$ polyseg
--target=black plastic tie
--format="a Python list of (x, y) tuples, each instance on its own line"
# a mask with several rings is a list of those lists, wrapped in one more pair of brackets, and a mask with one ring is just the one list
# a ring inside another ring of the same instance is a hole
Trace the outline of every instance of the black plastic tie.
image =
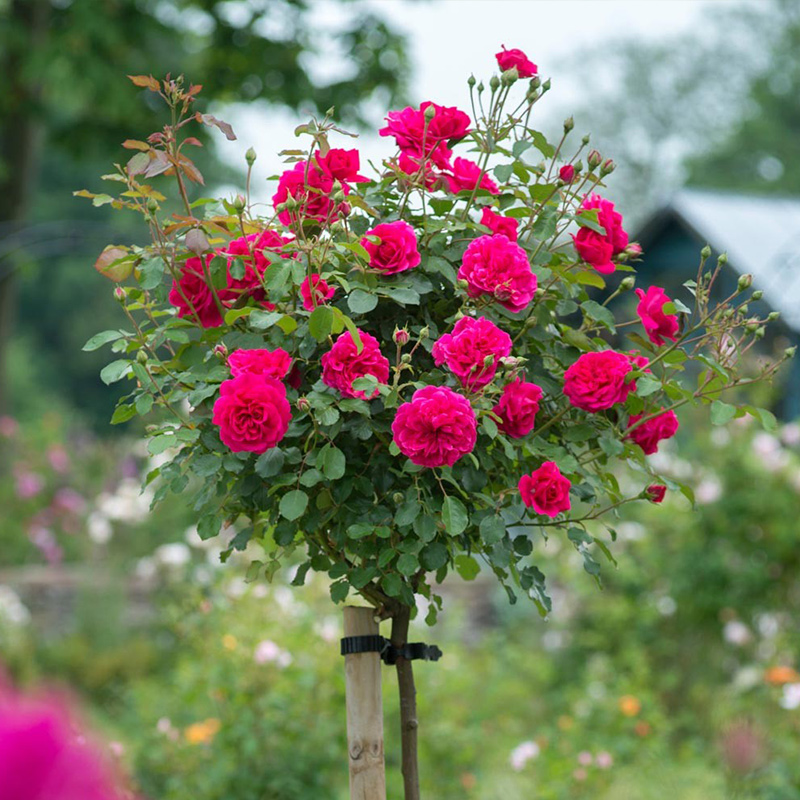
[(436, 661), (442, 656), (442, 651), (438, 646), (421, 643), (407, 643), (399, 648), (392, 644), (389, 639), (379, 635), (367, 635), (342, 638), (340, 644), (342, 656), (368, 652), (377, 652), (386, 665), (395, 665), (398, 659)]

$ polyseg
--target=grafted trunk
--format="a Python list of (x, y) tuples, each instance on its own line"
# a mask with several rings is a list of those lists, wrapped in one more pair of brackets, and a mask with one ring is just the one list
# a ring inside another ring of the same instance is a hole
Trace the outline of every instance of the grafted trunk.
[[(420, 800), (418, 755), (417, 751), (419, 726), (417, 714), (415, 687), (412, 662), (400, 657), (396, 664), (400, 703), (402, 759), (402, 770), (404, 785), (404, 800)], [(410, 608), (401, 605), (392, 618), (391, 643), (397, 647), (401, 647), (407, 643), (410, 618)]]

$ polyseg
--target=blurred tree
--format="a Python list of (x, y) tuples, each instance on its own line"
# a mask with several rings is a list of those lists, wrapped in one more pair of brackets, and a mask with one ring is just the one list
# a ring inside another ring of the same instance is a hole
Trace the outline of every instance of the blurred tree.
[[(17, 298), (15, 274), (24, 262), (19, 253), (27, 253), (52, 279), (54, 259), (77, 238), (74, 220), (95, 212), (78, 233), (98, 224), (101, 217), (85, 203), (70, 205), (70, 192), (106, 168), (119, 143), (133, 132), (153, 129), (152, 96), (125, 81), (125, 74), (185, 74), (204, 87), (203, 96), (217, 102), (263, 100), (293, 108), (324, 110), (335, 105), (338, 118), (347, 124), (365, 123), (367, 104), (379, 97), (381, 107), (402, 100), (408, 68), (405, 39), (366, 4), (342, 0), (325, 14), (310, 0), (0, 0), (0, 410), (7, 404), (5, 359)], [(24, 312), (20, 323), (35, 344), (46, 345), (77, 386), (83, 385), (83, 401), (93, 364), (71, 373), (76, 351), (58, 350), (60, 332), (72, 330), (66, 319), (83, 315), (103, 283), (59, 275), (60, 280), (39, 280), (29, 288), (25, 311), (36, 314), (36, 325), (27, 325)], [(68, 226), (31, 230), (30, 222), (70, 218)], [(213, 153), (207, 154), (204, 167), (214, 169)], [(138, 105), (129, 100), (138, 91)]]
[(796, 157), (800, 118), (800, 4), (795, 0), (767, 0), (709, 8), (692, 31), (654, 40), (624, 40), (610, 48), (607, 43), (588, 57), (583, 53), (575, 69), (592, 76), (594, 91), (578, 122), (591, 131), (593, 144), (617, 162), (620, 171), (613, 184), (626, 192), (616, 197), (634, 227), (670, 192), (685, 183), (747, 190), (764, 189), (800, 192), (800, 163)]

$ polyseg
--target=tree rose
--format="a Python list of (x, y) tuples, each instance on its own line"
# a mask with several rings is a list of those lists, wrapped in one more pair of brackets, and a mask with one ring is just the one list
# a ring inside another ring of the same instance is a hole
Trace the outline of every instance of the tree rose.
[(504, 72), (515, 67), (520, 78), (529, 78), (537, 75), (537, 65), (530, 61), (524, 52), (518, 49), (513, 49), (507, 50), (503, 44), (501, 51), (496, 54), (496, 57), (499, 68)]
[(398, 409), (392, 425), (393, 438), (400, 451), (416, 464), (427, 467), (451, 466), (460, 458), (473, 450), (477, 439), (477, 422), (475, 414), (466, 398), (447, 387), (427, 386), (416, 391), (409, 402), (402, 404)]
[(518, 488), (524, 504), (528, 507), (533, 507), (536, 513), (555, 518), (559, 513), (567, 511), (572, 507), (569, 495), (571, 483), (567, 478), (563, 476), (555, 462), (545, 461), (542, 466), (528, 475), (523, 475), (519, 482)]
[(504, 433), (513, 438), (520, 438), (525, 436), (533, 430), (535, 423), (535, 418), (543, 392), (538, 385), (518, 378), (505, 386), (499, 401), (492, 410), (501, 420), (497, 427)]
[(353, 380), (372, 374), (380, 384), (386, 384), (389, 376), (389, 360), (381, 354), (378, 341), (370, 334), (363, 331), (359, 331), (363, 347), (359, 354), (351, 333), (347, 331), (339, 336), (330, 351), (322, 355), (322, 382), (338, 391), (344, 396), (365, 399), (372, 399), (379, 393), (376, 388), (369, 398), (363, 390), (354, 390), (352, 386)]
[(634, 368), (630, 356), (611, 350), (583, 353), (566, 371), (564, 377), (564, 393), (574, 406), (593, 413), (610, 408), (614, 405), (625, 401), (629, 393), (635, 389), (635, 381), (626, 382), (626, 376)]
[(518, 237), (518, 220), (498, 214), (488, 207), (484, 207), (480, 223), (489, 228), (493, 233), (505, 235), (511, 242), (516, 242)]
[(369, 267), (388, 275), (399, 273), (413, 268), (419, 265), (421, 258), (418, 248), (416, 235), (412, 226), (403, 220), (380, 224), (368, 231), (366, 235), (378, 237), (381, 241), (376, 244), (366, 238), (362, 239), (361, 243), (370, 255)]
[[(172, 286), (169, 296), (170, 303), (178, 309), (178, 316), (182, 318), (188, 318), (196, 322), (205, 328), (217, 327), (223, 324), (223, 319), (212, 290), (206, 278), (203, 262), (200, 257), (195, 256), (188, 259), (182, 267), (179, 280), (173, 280)], [(204, 256), (206, 268), (210, 270), (210, 263), (215, 254), (209, 253)]]
[(262, 375), (246, 372), (221, 383), (219, 397), (214, 404), (212, 422), (219, 427), (220, 440), (234, 452), (248, 451), (262, 453), (278, 444), (286, 433), (291, 417), (291, 413), (284, 384), (273, 378), (267, 378)]
[(499, 189), (496, 183), (489, 177), (487, 173), (483, 173), (479, 165), (471, 160), (463, 158), (455, 158), (449, 172), (445, 176), (451, 192), (456, 193), (463, 191), (472, 191), (477, 187), (484, 189), (490, 193), (495, 195), (499, 194)]
[[(659, 441), (673, 437), (679, 428), (679, 422), (674, 411), (668, 410), (648, 420), (629, 431), (627, 436), (640, 446), (646, 455), (657, 453)], [(633, 426), (644, 416), (640, 414), (631, 416), (629, 422), (629, 428)]]
[(613, 257), (623, 252), (628, 244), (628, 236), (622, 227), (622, 216), (614, 210), (614, 204), (594, 193), (586, 198), (581, 205), (581, 210), (598, 209), (598, 224), (605, 229), (605, 235), (583, 226), (573, 238), (575, 248), (579, 256), (602, 274), (609, 274), (615, 271), (615, 266), (612, 261)]
[(524, 309), (532, 299), (537, 287), (537, 279), (530, 266), (526, 252), (517, 244), (500, 233), (493, 236), (481, 236), (472, 241), (465, 252), (457, 278), (466, 280), (468, 294), (473, 297), (489, 295), (510, 311), (518, 312)]
[(456, 324), (451, 332), (441, 336), (433, 346), (432, 353), (436, 365), (446, 364), (466, 388), (474, 391), (483, 387), (492, 381), (497, 370), (499, 359), (511, 354), (512, 342), (510, 336), (485, 317), (462, 317)]
[(281, 380), (287, 376), (291, 367), (292, 359), (289, 353), (280, 348), (274, 350), (264, 349), (238, 349), (229, 354), (228, 363), (233, 378), (243, 374), (252, 374), (274, 379)]
[(304, 309), (307, 311), (312, 311), (317, 307), (325, 304), (332, 299), (336, 291), (336, 287), (330, 287), (326, 280), (322, 279), (319, 273), (314, 273), (310, 277), (306, 277), (301, 283), (300, 292)]
[(679, 321), (677, 315), (664, 313), (663, 306), (672, 300), (665, 294), (663, 287), (650, 286), (646, 292), (641, 289), (636, 289), (636, 293), (640, 300), (637, 306), (637, 312), (651, 342), (658, 346), (664, 345), (664, 339), (675, 340), (679, 329)]

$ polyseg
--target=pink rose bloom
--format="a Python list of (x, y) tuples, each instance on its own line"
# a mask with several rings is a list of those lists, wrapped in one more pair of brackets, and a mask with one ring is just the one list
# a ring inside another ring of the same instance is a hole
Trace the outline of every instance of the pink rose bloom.
[(505, 386), (500, 399), (492, 410), (501, 420), (497, 427), (505, 434), (513, 438), (520, 438), (525, 436), (533, 430), (535, 423), (535, 418), (543, 392), (538, 385), (518, 378)]
[[(492, 381), (497, 370), (499, 359), (511, 354), (512, 342), (510, 336), (485, 317), (462, 317), (455, 325), (451, 333), (443, 334), (433, 346), (432, 353), (436, 365), (445, 364), (461, 382), (464, 387), (473, 391), (480, 389)], [(486, 363), (490, 356), (492, 361)]]
[(357, 149), (351, 149), (331, 148), (324, 157), (318, 149), (315, 154), (316, 162), (322, 173), (343, 183), (348, 182), (368, 182), (369, 178), (359, 174), (360, 162), (360, 156)]
[(280, 348), (274, 350), (264, 349), (237, 349), (230, 354), (228, 361), (232, 377), (237, 377), (244, 374), (250, 374), (281, 380), (286, 377), (291, 367), (292, 357), (284, 350)]
[(220, 387), (220, 395), (214, 404), (212, 422), (219, 427), (221, 441), (234, 452), (248, 451), (262, 453), (278, 444), (286, 433), (291, 417), (291, 412), (284, 385), (276, 379), (246, 372), (222, 383)]
[(118, 786), (113, 770), (94, 743), (86, 740), (77, 727), (77, 723), (64, 700), (56, 697), (26, 698), (15, 694), (7, 687), (0, 686), (0, 795), (6, 800), (122, 800), (125, 796)]
[(652, 484), (646, 488), (645, 492), (651, 503), (659, 504), (664, 500), (667, 488), (665, 485), (657, 484)]
[(488, 294), (511, 312), (520, 312), (531, 302), (537, 287), (537, 279), (530, 266), (526, 252), (517, 244), (504, 235), (497, 234), (493, 236), (481, 236), (472, 241), (464, 254), (458, 277), (468, 282), (467, 292), (472, 298)]
[(300, 292), (305, 311), (312, 311), (317, 307), (325, 304), (332, 299), (336, 291), (336, 287), (330, 287), (326, 280), (322, 279), (318, 273), (314, 273), (310, 277), (306, 277), (301, 283)]
[(44, 489), (45, 483), (41, 475), (37, 473), (25, 471), (15, 473), (15, 492), (20, 499), (30, 499), (36, 496)]
[[(169, 302), (178, 309), (178, 316), (182, 318), (188, 318), (205, 328), (217, 327), (223, 324), (223, 320), (212, 291), (206, 279), (203, 267), (203, 263), (199, 257), (190, 257), (182, 267), (180, 277), (178, 281), (173, 280), (172, 288), (169, 294)], [(210, 264), (214, 254), (210, 253), (205, 255), (206, 265), (210, 268)]]
[(614, 210), (614, 203), (594, 194), (584, 199), (581, 208), (587, 210), (598, 209), (598, 222), (605, 230), (605, 236), (589, 228), (581, 228), (577, 235), (573, 235), (573, 241), (579, 256), (602, 274), (610, 274), (616, 269), (611, 259), (624, 251), (628, 244), (628, 236), (622, 227), (622, 216)]
[(303, 374), (296, 364), (294, 364), (286, 377), (285, 381), (287, 385), (294, 389), (299, 389), (302, 383)]
[[(399, 148), (419, 155), (423, 155), (423, 139), (425, 143), (425, 156), (429, 158), (434, 148), (441, 144), (464, 138), (470, 129), (470, 119), (468, 115), (454, 107), (446, 107), (427, 101), (421, 104), (419, 110), (409, 107), (399, 111), (389, 112), (386, 118), (387, 125), (378, 131), (380, 136), (393, 136)], [(436, 110), (431, 120), (426, 120), (424, 112), (430, 105)]]
[[(425, 188), (430, 191), (434, 189), (437, 183), (442, 176), (434, 170), (434, 163), (428, 160), (424, 160), (420, 157), (412, 156), (405, 152), (401, 152), (397, 162), (397, 168), (406, 175), (413, 177), (418, 181), (424, 180)], [(449, 168), (449, 162), (446, 168)]]
[(563, 182), (567, 184), (571, 184), (574, 180), (576, 171), (574, 166), (570, 164), (562, 166), (559, 171), (559, 177)]
[(428, 467), (452, 466), (458, 459), (473, 450), (477, 437), (477, 421), (474, 412), (468, 400), (448, 387), (427, 386), (416, 391), (411, 400), (398, 408), (392, 427), (394, 440), (401, 452), (415, 464)]
[[(263, 275), (270, 263), (264, 253), (265, 250), (278, 251), (292, 240), (279, 235), (276, 231), (268, 229), (258, 234), (253, 234), (230, 241), (220, 252), (227, 260), (227, 288), (219, 292), (221, 298), (226, 305), (234, 303), (242, 297), (252, 297), (258, 302), (274, 308), (273, 304), (266, 303), (266, 293), (262, 283)], [(234, 278), (231, 269), (238, 258), (244, 267), (244, 275), (239, 278)], [(285, 259), (289, 254), (281, 254)]]
[(498, 214), (493, 211), (488, 207), (484, 207), (480, 223), (489, 228), (493, 233), (505, 235), (511, 242), (516, 242), (518, 237), (518, 220)]
[(651, 342), (658, 346), (664, 345), (666, 339), (675, 341), (679, 328), (679, 323), (677, 315), (664, 313), (663, 306), (671, 300), (660, 287), (650, 286), (646, 292), (641, 289), (636, 289), (636, 293), (640, 300), (637, 306), (637, 312)]
[(412, 226), (401, 219), (394, 222), (380, 224), (368, 231), (366, 235), (379, 237), (380, 241), (377, 245), (365, 238), (360, 241), (370, 256), (369, 266), (387, 275), (396, 274), (413, 268), (419, 265), (421, 258), (418, 248), (416, 235)]
[[(680, 426), (677, 417), (672, 409), (646, 421), (628, 433), (628, 437), (641, 447), (646, 455), (657, 453), (659, 441), (673, 437)], [(629, 428), (639, 421), (643, 415), (631, 415), (629, 422)]]
[(610, 408), (615, 404), (624, 402), (631, 391), (635, 390), (635, 381), (626, 382), (626, 377), (633, 368), (630, 356), (611, 350), (584, 353), (566, 370), (564, 378), (564, 393), (569, 399), (572, 405), (593, 413)]
[(456, 193), (463, 191), (472, 191), (478, 186), (492, 194), (497, 195), (500, 191), (496, 183), (490, 179), (487, 173), (481, 174), (481, 167), (476, 163), (466, 158), (455, 158), (450, 168), (451, 174), (445, 174), (451, 192)]
[[(303, 219), (310, 219), (324, 225), (336, 220), (343, 210), (343, 204), (337, 207), (330, 196), (334, 190), (334, 179), (323, 173), (317, 165), (312, 163), (308, 169), (308, 186), (306, 186), (306, 161), (296, 163), (293, 168), (284, 172), (280, 177), (277, 191), (272, 199), (275, 207), (286, 201), (290, 195), (298, 202), (299, 208), (291, 213), (286, 208), (278, 214), (279, 221), (287, 227)], [(350, 191), (348, 183), (342, 183), (342, 190), (345, 195)]]
[(536, 513), (555, 518), (559, 513), (567, 511), (571, 508), (571, 504), (569, 494), (571, 483), (567, 478), (563, 476), (555, 462), (547, 461), (539, 468), (528, 475), (523, 475), (519, 482), (518, 488), (524, 504), (528, 507), (532, 507)]
[(380, 384), (387, 384), (389, 375), (389, 360), (381, 353), (378, 341), (370, 334), (363, 331), (359, 331), (363, 347), (359, 354), (351, 333), (347, 331), (339, 336), (330, 351), (321, 357), (323, 383), (337, 390), (345, 397), (354, 397), (366, 400), (374, 398), (379, 392), (377, 388), (368, 399), (364, 390), (353, 390), (352, 385), (353, 381), (367, 375), (373, 375)]
[(537, 65), (530, 61), (526, 55), (522, 50), (516, 49), (507, 50), (503, 44), (501, 52), (496, 53), (496, 57), (500, 70), (504, 72), (515, 67), (520, 78), (529, 78), (537, 75)]

